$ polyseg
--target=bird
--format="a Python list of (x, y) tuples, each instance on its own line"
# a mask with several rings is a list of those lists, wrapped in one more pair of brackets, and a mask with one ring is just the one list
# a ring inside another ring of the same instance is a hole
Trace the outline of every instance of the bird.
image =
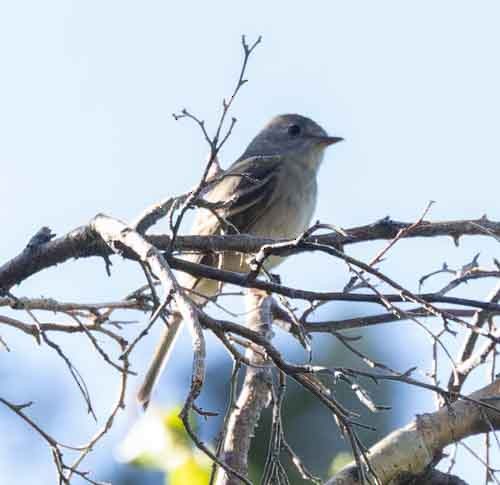
[[(198, 208), (191, 231), (193, 235), (218, 235), (232, 233), (239, 233), (275, 239), (292, 239), (304, 232), (310, 225), (317, 201), (317, 176), (326, 148), (343, 140), (342, 137), (328, 135), (322, 127), (310, 118), (297, 114), (282, 114), (272, 118), (253, 139), (243, 153), (216, 181), (204, 195), (204, 199), (218, 208), (211, 210)], [(156, 382), (167, 362), (182, 323), (181, 317), (172, 313), (168, 327), (164, 330), (136, 398), (144, 407), (148, 405)], [(239, 253), (226, 253), (222, 255), (208, 254), (196, 254), (185, 257), (190, 261), (216, 266), (225, 270), (243, 272), (249, 271), (249, 263)], [(195, 277), (182, 272), (178, 278), (179, 285), (191, 291), (192, 299), (198, 304), (217, 293), (220, 285), (217, 281)], [(266, 263), (266, 270), (280, 263), (283, 258), (271, 257)]]

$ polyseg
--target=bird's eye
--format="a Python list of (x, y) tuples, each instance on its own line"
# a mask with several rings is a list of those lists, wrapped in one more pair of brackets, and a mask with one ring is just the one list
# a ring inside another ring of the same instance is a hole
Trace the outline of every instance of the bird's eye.
[(299, 125), (293, 124), (288, 127), (288, 133), (289, 135), (294, 137), (300, 134), (301, 133), (301, 129)]

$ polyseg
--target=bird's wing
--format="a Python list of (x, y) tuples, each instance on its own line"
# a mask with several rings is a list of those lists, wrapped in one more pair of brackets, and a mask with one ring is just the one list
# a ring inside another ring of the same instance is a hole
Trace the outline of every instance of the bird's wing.
[[(205, 210), (198, 213), (193, 228), (193, 234), (219, 234), (223, 228), (225, 232), (231, 232), (231, 225), (241, 233), (251, 232), (252, 227), (266, 210), (273, 198), (279, 178), (280, 169), (282, 165), (282, 158), (278, 156), (271, 156), (267, 157), (257, 156), (238, 160), (223, 174), (222, 178), (206, 196), (206, 200), (216, 203), (227, 201), (226, 205), (216, 210), (220, 218), (219, 219)], [(223, 227), (221, 219), (228, 222), (228, 227)]]

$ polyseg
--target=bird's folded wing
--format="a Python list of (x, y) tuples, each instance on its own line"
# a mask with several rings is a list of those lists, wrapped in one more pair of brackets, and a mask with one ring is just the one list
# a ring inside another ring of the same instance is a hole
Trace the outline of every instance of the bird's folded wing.
[[(254, 224), (268, 208), (276, 191), (283, 159), (277, 155), (271, 157), (253, 157), (238, 160), (225, 172), (221, 181), (206, 195), (206, 199), (211, 202), (229, 202), (220, 209), (216, 209), (220, 218), (228, 222), (229, 226), (233, 226), (241, 233), (251, 233)], [(214, 215), (210, 215), (205, 211), (199, 211), (193, 229), (193, 233), (200, 234), (213, 234), (220, 233), (222, 229), (229, 232)]]

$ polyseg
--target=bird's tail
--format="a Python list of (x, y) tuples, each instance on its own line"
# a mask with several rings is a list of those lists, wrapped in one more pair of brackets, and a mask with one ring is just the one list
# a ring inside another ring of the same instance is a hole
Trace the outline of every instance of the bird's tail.
[(153, 389), (167, 362), (168, 362), (173, 345), (178, 336), (182, 321), (180, 314), (174, 312), (171, 316), (168, 327), (164, 329), (159, 342), (154, 352), (153, 356), (140, 388), (137, 393), (137, 400), (145, 409), (150, 400)]
[[(149, 365), (142, 383), (137, 393), (137, 401), (145, 408), (147, 407), (156, 383), (167, 363), (182, 326), (182, 317), (179, 312), (173, 311), (169, 317), (168, 322), (168, 326), (164, 329), (159, 342), (154, 352), (153, 357)], [(187, 289), (195, 287), (198, 294), (188, 294), (189, 297), (195, 304), (202, 305), (206, 303), (206, 298), (199, 296), (200, 294), (209, 296), (215, 294), (217, 287), (217, 282), (205, 279), (198, 280), (185, 273), (180, 275), (178, 280), (181, 286)]]

